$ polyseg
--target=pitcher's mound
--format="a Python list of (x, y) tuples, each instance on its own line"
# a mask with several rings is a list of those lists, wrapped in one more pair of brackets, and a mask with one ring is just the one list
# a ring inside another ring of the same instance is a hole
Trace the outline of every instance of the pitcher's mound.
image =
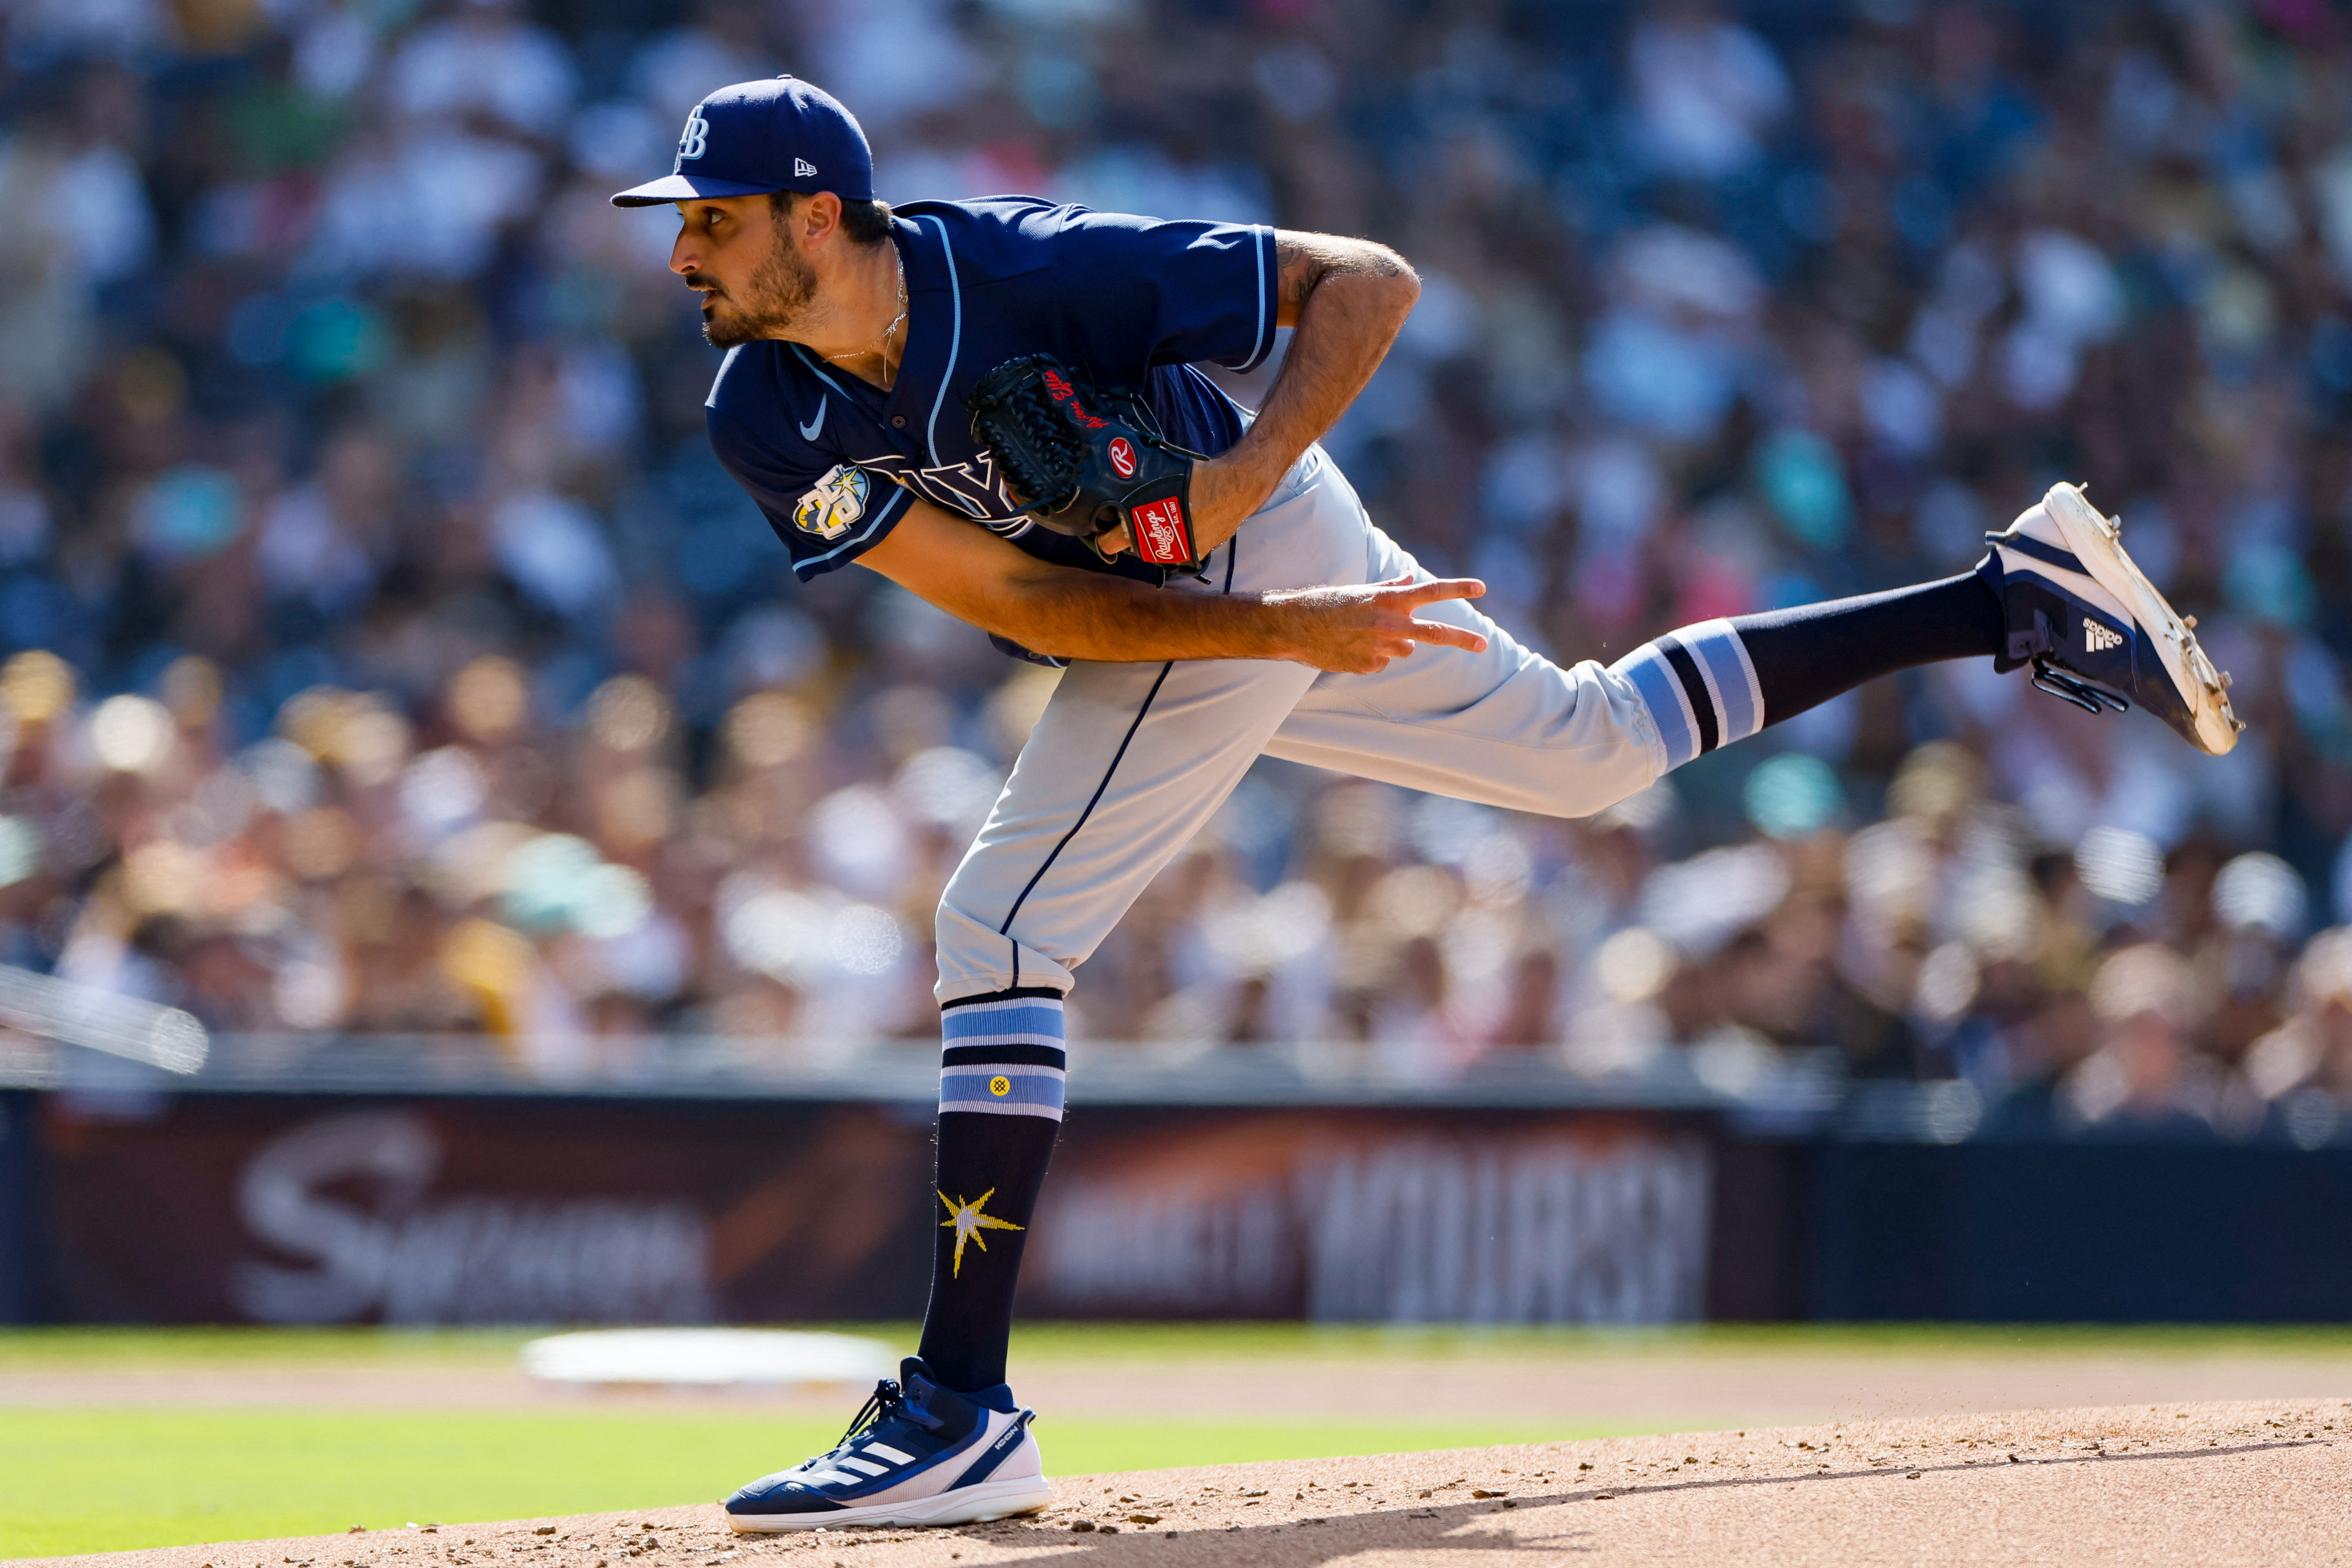
[(1748, 1565), (2103, 1563), (2352, 1564), (2352, 1399), (2047, 1410), (1065, 1478), (1044, 1515), (941, 1531), (844, 1531), (737, 1538), (715, 1505), (45, 1560), (92, 1568), (971, 1568), (1010, 1562), (1131, 1568), (1250, 1563), (1268, 1568), (1455, 1568), (1517, 1563)]

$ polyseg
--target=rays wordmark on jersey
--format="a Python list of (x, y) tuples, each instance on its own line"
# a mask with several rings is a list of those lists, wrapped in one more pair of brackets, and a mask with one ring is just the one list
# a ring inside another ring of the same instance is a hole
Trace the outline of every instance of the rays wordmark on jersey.
[(871, 480), (863, 469), (845, 465), (835, 465), (802, 496), (794, 509), (794, 522), (797, 528), (828, 541), (838, 538), (864, 516)]
[(864, 460), (864, 466), (878, 472), (945, 507), (952, 508), (999, 532), (1015, 532), (1028, 520), (995, 476), (992, 455), (982, 452), (971, 461), (925, 468), (901, 455), (891, 454)]

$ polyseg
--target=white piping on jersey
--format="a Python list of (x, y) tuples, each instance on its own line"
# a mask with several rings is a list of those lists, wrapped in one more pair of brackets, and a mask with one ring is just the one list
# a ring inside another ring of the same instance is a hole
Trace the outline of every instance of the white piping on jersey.
[(937, 452), (935, 434), (937, 419), (960, 352), (961, 327), (961, 293), (948, 233), (942, 221), (935, 214), (926, 214), (924, 218), (937, 229), (950, 283), (952, 310), (950, 344), (946, 362), (940, 372), (933, 406), (926, 430), (926, 442), (934, 468), (944, 466)]
[(716, 407), (719, 390), (726, 376), (734, 365), (742, 347), (739, 345), (727, 350), (705, 402), (706, 408)]
[(1259, 319), (1253, 354), (1244, 365), (1236, 368), (1236, 373), (1244, 373), (1256, 368), (1271, 350), (1273, 340), (1266, 310), (1266, 270), (1267, 252), (1273, 243), (1273, 229), (1260, 225), (1258, 243), (1254, 246), (1257, 275), (1256, 290)]

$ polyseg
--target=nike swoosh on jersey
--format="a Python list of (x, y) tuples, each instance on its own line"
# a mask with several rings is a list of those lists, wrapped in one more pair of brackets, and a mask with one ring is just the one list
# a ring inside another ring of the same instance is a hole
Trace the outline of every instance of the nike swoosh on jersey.
[(821, 396), (818, 414), (812, 422), (799, 426), (800, 433), (804, 440), (814, 441), (821, 431), (826, 416), (827, 401)]

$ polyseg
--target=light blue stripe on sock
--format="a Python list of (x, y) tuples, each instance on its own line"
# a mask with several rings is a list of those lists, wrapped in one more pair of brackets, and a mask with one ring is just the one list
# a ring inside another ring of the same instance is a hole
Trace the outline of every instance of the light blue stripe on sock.
[[(942, 1075), (940, 1095), (941, 1110), (980, 1109), (1062, 1117), (1065, 1101), (1065, 1082), (1062, 1073), (1005, 1066), (998, 1069), (956, 1067), (947, 1069)], [(1005, 1086), (1003, 1093), (995, 1092), (992, 1086), (1000, 1082)]]
[(1753, 737), (1762, 727), (1761, 704), (1737, 632), (1727, 620), (1718, 620), (1676, 632), (1686, 647), (1705, 665), (1720, 697), (1725, 725), (1719, 746)]
[(942, 1037), (950, 1044), (979, 1036), (1000, 1040), (1013, 1036), (1033, 1036), (1042, 1042), (1060, 1043), (1065, 1036), (1064, 1010), (1058, 1004), (1036, 1003), (1018, 1007), (951, 1009), (942, 1014)]
[(1680, 682), (1667, 664), (1651, 645), (1645, 644), (1619, 663), (1615, 669), (1632, 681), (1649, 710), (1667, 756), (1667, 768), (1679, 768), (1696, 756), (1696, 738), (1682, 706)]

